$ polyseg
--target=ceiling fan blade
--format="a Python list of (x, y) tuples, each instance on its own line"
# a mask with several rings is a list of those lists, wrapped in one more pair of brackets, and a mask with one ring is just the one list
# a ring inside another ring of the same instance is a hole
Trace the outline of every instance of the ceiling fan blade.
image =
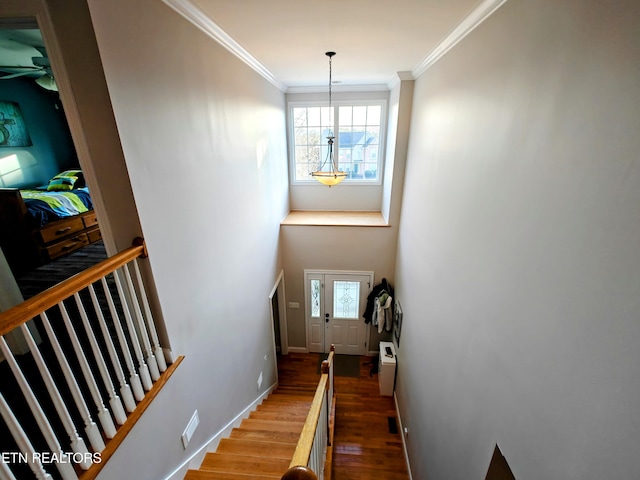
[(32, 61), (35, 66), (38, 67), (51, 67), (50, 62), (48, 57), (44, 56), (42, 57), (32, 57)]
[(30, 71), (15, 73), (2, 76), (0, 76), (0, 80), (16, 78), (23, 76), (32, 74), (40, 70), (36, 70), (34, 71)]
[[(6, 66), (0, 65), (0, 73), (4, 72), (8, 74), (6, 75), (0, 76), (0, 79), (10, 79), (19, 77), (27, 75), (39, 74), (43, 75), (47, 73), (45, 68), (41, 67), (29, 66)], [(9, 73), (11, 70), (23, 70), (25, 71)]]

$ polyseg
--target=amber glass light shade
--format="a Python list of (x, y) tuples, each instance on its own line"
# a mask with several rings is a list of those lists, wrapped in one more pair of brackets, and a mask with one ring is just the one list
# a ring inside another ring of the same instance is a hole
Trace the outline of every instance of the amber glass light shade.
[(325, 185), (330, 186), (336, 185), (343, 181), (346, 178), (347, 174), (346, 172), (342, 172), (336, 171), (338, 172), (313, 172), (311, 175), (319, 182)]

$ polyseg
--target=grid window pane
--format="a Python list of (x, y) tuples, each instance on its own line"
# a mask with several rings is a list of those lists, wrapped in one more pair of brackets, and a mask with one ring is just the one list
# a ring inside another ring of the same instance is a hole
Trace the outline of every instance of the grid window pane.
[(353, 109), (353, 125), (361, 125), (363, 126), (367, 124), (367, 106), (355, 106)]
[[(379, 165), (381, 161), (380, 142), (382, 105), (341, 105), (330, 108), (326, 106), (293, 107), (292, 116), (294, 125), (292, 130), (295, 180), (312, 180), (310, 172), (319, 169), (328, 156), (327, 136), (334, 136), (334, 153), (338, 162), (339, 169), (348, 172), (348, 181), (379, 181)], [(323, 170), (329, 170), (331, 165), (325, 165)], [(333, 131), (337, 127), (337, 136)]]
[(321, 125), (320, 118), (320, 107), (309, 107), (307, 113), (308, 118), (307, 123), (307, 125), (312, 126), (319, 126)]
[(378, 174), (379, 150), (378, 152), (381, 117), (381, 109), (379, 105), (371, 106), (362, 105), (358, 106), (341, 106), (339, 110), (340, 121), (338, 145), (340, 168), (349, 173), (349, 179), (355, 180), (374, 181), (378, 179)]
[(381, 116), (381, 107), (378, 105), (372, 105), (367, 107), (367, 124), (372, 125), (379, 124)]
[(352, 113), (353, 107), (349, 106), (340, 106), (339, 109), (339, 124), (341, 127), (345, 126), (349, 126), (353, 124), (352, 117)]
[(307, 110), (306, 108), (294, 108), (293, 111), (294, 125), (297, 126), (302, 126), (307, 124), (306, 114)]
[(303, 128), (296, 128), (295, 131), (295, 144), (298, 145), (306, 145), (307, 143), (307, 129)]

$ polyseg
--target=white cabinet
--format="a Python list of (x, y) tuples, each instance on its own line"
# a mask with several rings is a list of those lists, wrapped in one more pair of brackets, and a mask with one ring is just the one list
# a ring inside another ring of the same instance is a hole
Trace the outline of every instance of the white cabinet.
[[(394, 346), (392, 342), (380, 342), (380, 350), (378, 370), (378, 375), (380, 395), (385, 396), (392, 396), (394, 390), (396, 367), (396, 354)], [(387, 353), (387, 348), (389, 348), (391, 353)]]

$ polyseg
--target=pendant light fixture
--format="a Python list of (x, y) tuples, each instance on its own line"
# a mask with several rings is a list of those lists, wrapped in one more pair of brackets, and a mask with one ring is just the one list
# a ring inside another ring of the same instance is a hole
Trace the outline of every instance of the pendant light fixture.
[[(348, 173), (346, 172), (339, 171), (337, 161), (334, 155), (334, 151), (333, 147), (335, 138), (331, 130), (327, 138), (328, 150), (327, 157), (319, 166), (318, 170), (311, 173), (312, 176), (321, 183), (330, 187), (338, 184), (347, 177)], [(325, 55), (329, 57), (329, 111), (332, 112), (332, 57), (337, 53), (333, 52), (326, 52)]]

